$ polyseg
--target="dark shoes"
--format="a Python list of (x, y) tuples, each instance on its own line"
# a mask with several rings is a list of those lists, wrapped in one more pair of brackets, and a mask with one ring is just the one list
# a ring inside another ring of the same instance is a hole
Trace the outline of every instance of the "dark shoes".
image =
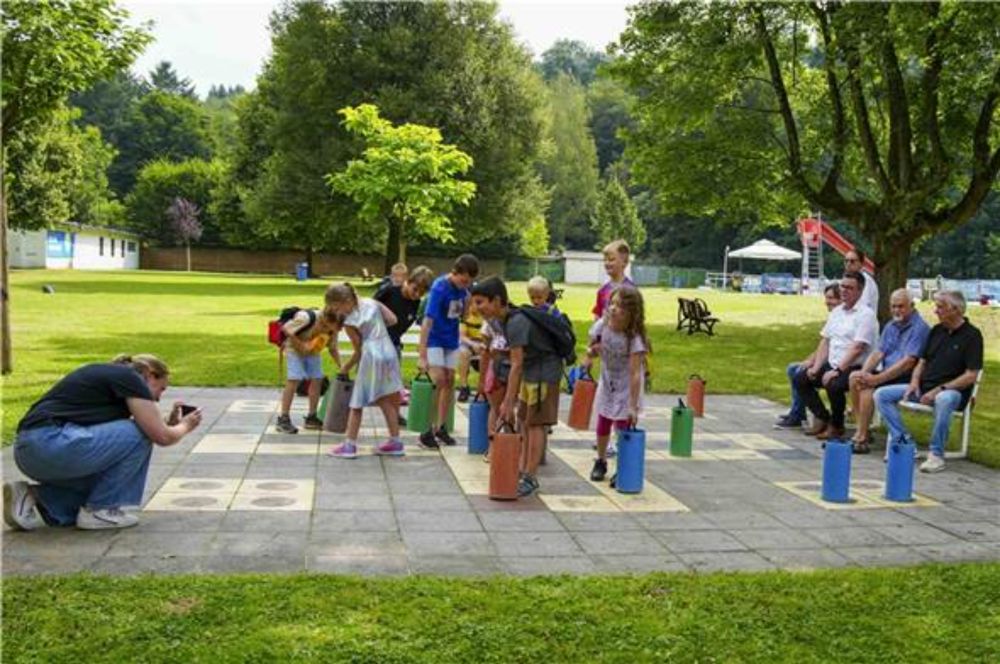
[(405, 417), (401, 414), (399, 414), (398, 417), (398, 423), (400, 427), (406, 427), (407, 425), (407, 421)]
[(304, 423), (304, 428), (308, 430), (321, 430), (323, 426), (323, 421), (318, 418), (316, 414), (310, 414), (305, 417)]
[(607, 460), (596, 459), (592, 470), (590, 474), (590, 480), (592, 481), (599, 482), (604, 480), (607, 474)]
[(786, 429), (797, 430), (801, 428), (802, 424), (802, 420), (790, 415), (784, 415), (774, 424), (774, 428), (779, 429)]
[(439, 445), (436, 439), (433, 431), (426, 431), (421, 434), (419, 440), (421, 447), (428, 449), (439, 449)]
[(292, 423), (290, 417), (287, 415), (280, 415), (277, 419), (275, 427), (278, 432), (289, 434), (297, 434), (298, 430)]
[(455, 439), (449, 435), (444, 426), (443, 425), (433, 434), (439, 442), (449, 446), (457, 445)]
[(464, 403), (468, 401), (471, 395), (471, 391), (468, 386), (464, 386), (459, 389), (459, 392), (456, 401)]
[(519, 498), (528, 497), (539, 489), (539, 484), (537, 480), (533, 475), (523, 474), (519, 480), (517, 492)]

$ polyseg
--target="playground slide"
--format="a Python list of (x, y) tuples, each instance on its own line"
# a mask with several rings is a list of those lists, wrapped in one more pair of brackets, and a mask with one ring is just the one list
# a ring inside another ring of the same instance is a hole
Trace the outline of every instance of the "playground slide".
[[(797, 221), (798, 231), (804, 246), (813, 247), (818, 246), (820, 241), (824, 242), (842, 255), (853, 249), (853, 245), (830, 225), (820, 219), (810, 218), (804, 218)], [(875, 274), (875, 265), (870, 258), (866, 257), (863, 266), (870, 274)]]

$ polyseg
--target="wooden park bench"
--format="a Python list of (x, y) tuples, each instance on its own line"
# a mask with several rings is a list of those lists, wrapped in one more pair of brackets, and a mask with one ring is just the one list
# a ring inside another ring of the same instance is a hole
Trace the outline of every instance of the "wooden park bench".
[(374, 278), (373, 276), (366, 267), (363, 267), (360, 272), (360, 275), (363, 282), (371, 282)]
[(689, 335), (699, 332), (704, 332), (710, 336), (714, 335), (714, 325), (719, 321), (718, 317), (713, 317), (705, 302), (701, 298), (690, 299), (678, 297), (678, 318), (677, 327), (678, 331), (686, 327)]

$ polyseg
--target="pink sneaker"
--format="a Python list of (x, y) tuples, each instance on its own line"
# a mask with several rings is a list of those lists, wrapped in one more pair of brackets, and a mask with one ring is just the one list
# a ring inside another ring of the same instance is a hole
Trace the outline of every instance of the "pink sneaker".
[(405, 456), (405, 451), (402, 441), (397, 441), (387, 440), (375, 448), (375, 454), (385, 456)]
[(357, 457), (357, 448), (355, 444), (349, 442), (345, 442), (332, 448), (328, 451), (328, 455), (339, 458), (349, 459), (353, 459)]

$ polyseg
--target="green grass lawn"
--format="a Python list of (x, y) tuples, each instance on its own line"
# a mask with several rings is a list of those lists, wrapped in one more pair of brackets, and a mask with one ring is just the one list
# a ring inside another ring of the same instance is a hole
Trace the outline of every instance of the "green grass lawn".
[[(119, 352), (152, 352), (164, 358), (172, 368), (172, 381), (179, 385), (280, 385), (276, 349), (266, 342), (266, 322), (286, 305), (319, 306), (327, 281), (296, 282), (286, 277), (216, 275), (203, 273), (137, 272), (14, 271), (11, 280), (15, 374), (5, 378), (3, 386), (3, 441), (8, 444), (23, 413), (55, 380), (82, 363), (106, 360)], [(652, 360), (654, 392), (683, 392), (688, 375), (696, 372), (707, 379), (709, 393), (756, 394), (773, 399), (787, 400), (786, 363), (805, 356), (814, 348), (825, 313), (820, 299), (644, 288), (654, 354)], [(987, 371), (973, 423), (972, 455), (977, 460), (1000, 468), (1000, 357), (1000, 349), (992, 341), (1000, 337), (1000, 312), (971, 309), (971, 317), (987, 339)], [(702, 296), (721, 320), (716, 337), (675, 332), (677, 296)], [(560, 305), (577, 324), (578, 335), (582, 338), (589, 323), (594, 287), (569, 286)], [(930, 418), (916, 418), (916, 432), (924, 443)], [(524, 299), (525, 283), (510, 284), (512, 297)], [(43, 284), (52, 284), (57, 292), (49, 296), (40, 291)], [(927, 304), (920, 307), (927, 320), (934, 320)], [(406, 361), (403, 372), (411, 376), (414, 362)]]
[(86, 577), (5, 579), (3, 661), (85, 662), (260, 662), (283, 661), (366, 662), (798, 662), (996, 662), (1000, 654), (1000, 563), (890, 568), (744, 574), (655, 574), (631, 577), (498, 578), (471, 580), (419, 577), (371, 580), (332, 576), (145, 577), (129, 579)]

